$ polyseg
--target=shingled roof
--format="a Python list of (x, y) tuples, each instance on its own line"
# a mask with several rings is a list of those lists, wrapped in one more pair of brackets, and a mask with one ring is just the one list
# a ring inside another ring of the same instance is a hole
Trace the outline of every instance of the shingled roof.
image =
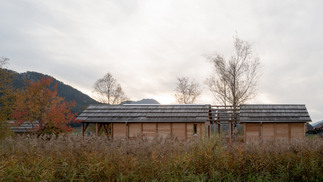
[(16, 126), (14, 125), (14, 121), (8, 121), (8, 123), (10, 127), (11, 131), (13, 131), (15, 133), (27, 133), (32, 131), (32, 129), (36, 128), (40, 125), (36, 122), (33, 123), (29, 122), (25, 122), (21, 124)]
[(293, 122), (310, 122), (311, 120), (305, 105), (241, 105), (240, 108), (240, 122)]
[(112, 105), (101, 104), (97, 105), (91, 105), (79, 115), (78, 120), (82, 120), (84, 122), (206, 122), (209, 118), (209, 113), (210, 105), (134, 105), (130, 104), (120, 105)]

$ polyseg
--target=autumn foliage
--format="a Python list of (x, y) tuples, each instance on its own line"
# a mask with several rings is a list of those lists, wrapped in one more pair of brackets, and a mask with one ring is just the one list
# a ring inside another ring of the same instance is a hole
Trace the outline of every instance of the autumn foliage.
[(19, 125), (25, 122), (29, 122), (37, 125), (30, 131), (40, 135), (43, 134), (58, 134), (64, 132), (68, 132), (72, 130), (72, 127), (68, 126), (67, 124), (75, 120), (75, 115), (71, 111), (75, 104), (75, 102), (68, 102), (64, 100), (64, 98), (57, 96), (57, 84), (51, 87), (53, 79), (49, 77), (44, 77), (38, 81), (31, 81), (27, 80), (27, 85), (26, 89), (22, 89), (17, 92), (16, 97), (16, 101), (14, 105), (14, 110), (12, 116), (15, 120), (15, 124)]

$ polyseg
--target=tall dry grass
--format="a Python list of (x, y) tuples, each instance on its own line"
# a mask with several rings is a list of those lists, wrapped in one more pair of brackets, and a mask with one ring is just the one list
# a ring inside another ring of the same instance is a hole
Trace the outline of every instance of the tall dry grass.
[(323, 138), (305, 139), (288, 143), (280, 142), (274, 142), (263, 144), (246, 144), (238, 143), (230, 145), (218, 138), (181, 142), (168, 139), (162, 139), (158, 138), (152, 141), (142, 140), (131, 141), (125, 140), (108, 141), (105, 137), (99, 138), (91, 137), (83, 139), (78, 136), (67, 135), (52, 139), (21, 136), (6, 139), (1, 141), (0, 156), (0, 181), (323, 181)]

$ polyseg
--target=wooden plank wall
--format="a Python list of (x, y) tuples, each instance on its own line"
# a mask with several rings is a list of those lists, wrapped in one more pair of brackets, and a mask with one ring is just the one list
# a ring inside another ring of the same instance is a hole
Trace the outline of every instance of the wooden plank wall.
[(165, 138), (165, 137), (170, 136), (171, 136), (171, 123), (158, 123), (158, 128), (157, 133), (158, 131), (158, 136)]
[(289, 124), (287, 123), (276, 123), (275, 139), (278, 140), (288, 140), (289, 138)]
[(305, 136), (305, 131), (304, 133), (305, 128), (305, 124), (303, 123), (294, 123), (290, 124), (291, 126), (291, 139), (295, 139), (304, 138)]
[[(128, 137), (130, 139), (135, 139), (139, 136), (143, 136), (149, 138), (147, 139), (151, 139), (157, 136), (157, 135), (163, 137), (172, 136), (180, 140), (192, 139), (194, 137), (198, 137), (203, 135), (205, 133), (206, 135), (208, 131), (207, 131), (205, 123), (127, 123), (112, 123), (112, 138), (116, 139), (119, 138), (124, 138)], [(194, 124), (197, 126), (197, 133), (195, 136), (194, 133)]]
[(185, 123), (173, 123), (172, 129), (173, 133), (173, 137), (177, 137), (179, 140), (183, 140), (186, 139), (186, 135), (185, 130), (186, 132), (185, 125), (186, 127)]
[(245, 135), (246, 141), (254, 141), (258, 142), (260, 138), (260, 124), (258, 123), (245, 123), (245, 132), (246, 130)]
[(258, 142), (262, 140), (264, 142), (272, 140), (280, 140), (287, 141), (293, 139), (305, 138), (305, 133), (304, 131), (305, 125), (304, 123), (262, 123), (262, 127), (260, 123), (244, 123), (244, 138), (246, 142)]
[(194, 126), (193, 128), (194, 124), (192, 123), (187, 123), (186, 128), (187, 133), (185, 134), (187, 135), (186, 138), (188, 139), (192, 139), (190, 138), (195, 137), (193, 136), (194, 134)]
[(144, 137), (151, 138), (152, 138), (156, 137), (157, 132), (156, 132), (157, 130), (157, 128), (156, 124), (158, 123), (143, 123), (143, 129), (142, 133)]
[[(201, 123), (199, 124), (200, 126), (200, 130), (197, 130), (201, 132), (198, 132), (198, 136), (201, 136), (205, 134), (206, 132), (205, 123)], [(198, 128), (199, 128), (199, 127), (198, 126)]]
[(141, 123), (128, 123), (129, 137), (129, 139), (135, 139), (139, 136), (140, 136), (142, 132), (141, 127)]
[(113, 123), (112, 126), (113, 135), (113, 139), (121, 138), (125, 138), (127, 133), (126, 123)]
[(275, 134), (274, 123), (263, 123), (262, 126), (262, 140), (265, 141), (273, 140), (275, 136)]

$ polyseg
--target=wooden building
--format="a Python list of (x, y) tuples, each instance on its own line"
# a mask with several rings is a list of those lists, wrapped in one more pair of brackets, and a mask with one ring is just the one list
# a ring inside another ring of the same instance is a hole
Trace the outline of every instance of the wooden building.
[(245, 142), (253, 141), (260, 142), (272, 140), (288, 140), (288, 141), (293, 139), (304, 138), (305, 134), (305, 123), (311, 121), (310, 117), (306, 108), (305, 105), (240, 105), (240, 122), (244, 124), (244, 138)]
[(203, 135), (210, 136), (210, 125), (212, 118), (210, 110), (211, 106), (209, 105), (129, 105), (112, 105), (100, 104), (98, 105), (91, 105), (78, 116), (77, 120), (81, 120), (82, 134), (83, 135), (89, 124), (96, 124), (96, 136), (103, 127), (103, 129), (110, 139), (121, 138), (125, 138), (134, 139), (138, 137), (142, 137), (152, 138), (158, 136), (164, 137), (169, 136), (183, 140), (189, 139), (193, 137), (198, 137)]

